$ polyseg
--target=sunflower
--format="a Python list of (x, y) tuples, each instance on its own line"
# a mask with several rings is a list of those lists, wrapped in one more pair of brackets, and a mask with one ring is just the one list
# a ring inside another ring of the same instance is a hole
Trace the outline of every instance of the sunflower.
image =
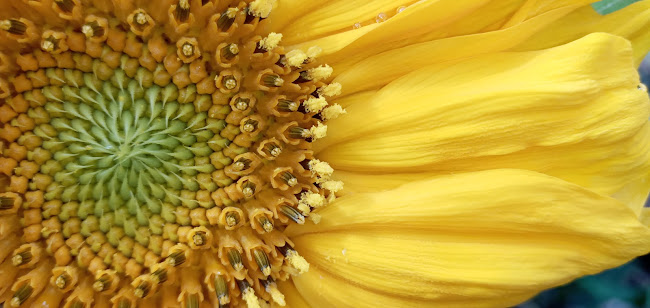
[(499, 307), (519, 303), (539, 291), (623, 263), (650, 250), (650, 232), (643, 202), (650, 188), (650, 101), (635, 69), (650, 45), (650, 1), (643, 1), (608, 16), (599, 16), (586, 1), (440, 1), (164, 0), (19, 0), (0, 2), (0, 300), (10, 307), (315, 307), (380, 306)]

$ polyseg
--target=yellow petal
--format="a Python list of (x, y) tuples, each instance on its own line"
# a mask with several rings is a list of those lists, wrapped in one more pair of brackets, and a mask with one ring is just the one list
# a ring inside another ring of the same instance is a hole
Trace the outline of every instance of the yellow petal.
[(378, 193), (349, 195), (339, 198), (335, 203), (319, 212), (323, 219), (318, 225), (310, 224), (287, 230), (300, 252), (312, 265), (308, 274), (294, 278), (297, 288), (309, 304), (315, 307), (336, 306), (370, 307), (379, 302), (372, 297), (390, 299), (391, 306), (408, 307), (417, 302), (446, 307), (510, 306), (543, 289), (568, 282), (572, 279), (619, 265), (650, 250), (650, 230), (638, 221), (633, 213), (617, 201), (555, 178), (528, 171), (502, 169), (452, 175), (410, 183), (394, 190)]
[(285, 281), (276, 281), (279, 291), (285, 296), (285, 300), (288, 308), (304, 308), (309, 306), (305, 301), (302, 295), (296, 289), (294, 284), (290, 279)]
[(616, 12), (604, 16), (600, 15), (590, 7), (585, 7), (559, 20), (522, 44), (514, 49), (517, 50), (536, 50), (561, 45), (593, 32), (604, 32), (613, 34), (627, 38), (632, 42), (634, 49), (634, 56), (637, 66), (650, 49), (650, 31), (647, 30), (650, 26), (650, 1), (640, 1)]
[(638, 75), (633, 67), (630, 45), (625, 39), (605, 34), (593, 34), (574, 42), (548, 50), (532, 52), (490, 54), (457, 63), (445, 63), (423, 68), (393, 82), (379, 91), (369, 101), (349, 105), (346, 116), (330, 121), (328, 137), (316, 143), (321, 151), (317, 157), (330, 163), (335, 169), (373, 174), (390, 173), (429, 172), (445, 173), (496, 168), (517, 168), (534, 170), (557, 176), (607, 195), (614, 193), (631, 181), (650, 171), (650, 128), (647, 120), (650, 113), (650, 105), (646, 92), (637, 89)]

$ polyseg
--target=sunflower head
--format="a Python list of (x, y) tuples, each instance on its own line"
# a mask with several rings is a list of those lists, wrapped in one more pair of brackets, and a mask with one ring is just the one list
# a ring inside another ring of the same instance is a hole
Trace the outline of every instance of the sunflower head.
[(0, 21), (0, 198), (0, 299), (12, 307), (24, 307), (42, 301), (75, 308), (110, 304), (114, 307), (198, 307), (203, 304), (258, 307), (261, 301), (285, 304), (276, 282), (306, 271), (310, 265), (297, 253), (284, 231), (286, 226), (320, 218), (311, 211), (332, 201), (342, 183), (330, 180), (333, 170), (327, 163), (314, 158), (310, 143), (326, 136), (326, 121), (346, 112), (338, 105), (329, 106), (327, 99), (340, 93), (340, 84), (325, 84), (333, 69), (316, 61), (320, 48), (286, 52), (280, 44), (283, 35), (263, 30), (274, 1), (166, 0), (158, 3), (137, 5), (131, 1), (25, 0), (3, 5), (16, 14)]

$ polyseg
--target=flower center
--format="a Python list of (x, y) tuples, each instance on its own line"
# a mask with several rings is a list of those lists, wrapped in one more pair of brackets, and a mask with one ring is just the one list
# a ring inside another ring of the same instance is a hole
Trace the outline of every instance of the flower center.
[[(80, 307), (109, 301), (115, 307), (199, 306), (202, 301), (212, 305), (258, 307), (262, 301), (285, 305), (275, 282), (306, 271), (309, 266), (283, 232), (288, 225), (320, 220), (314, 210), (331, 202), (342, 183), (330, 179), (333, 169), (312, 156), (311, 143), (326, 136), (326, 121), (346, 112), (338, 105), (329, 105), (327, 99), (340, 93), (340, 84), (325, 84), (333, 69), (316, 61), (320, 48), (286, 51), (280, 46), (281, 34), (260, 32), (272, 7), (272, 1), (176, 1), (162, 12), (159, 8), (135, 8), (119, 1), (105, 8), (83, 7), (78, 0), (55, 0), (45, 20), (29, 20), (20, 16), (0, 22), (2, 34), (15, 41), (19, 48), (0, 51), (0, 123), (0, 272), (0, 292), (12, 307), (28, 306), (43, 294), (59, 294), (65, 306)], [(44, 13), (41, 1), (27, 1), (27, 6)]]

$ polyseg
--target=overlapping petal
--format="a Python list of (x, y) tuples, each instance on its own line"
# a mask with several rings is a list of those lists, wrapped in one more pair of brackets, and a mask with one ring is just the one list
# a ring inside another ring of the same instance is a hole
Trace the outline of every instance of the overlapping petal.
[(371, 174), (380, 174), (429, 172), (434, 174), (511, 167), (538, 171), (556, 176), (608, 195), (650, 171), (650, 128), (647, 121), (650, 105), (647, 94), (638, 88), (638, 76), (634, 68), (630, 44), (624, 39), (606, 34), (593, 34), (579, 40), (550, 50), (518, 53), (498, 53), (475, 57), (466, 61), (444, 63), (425, 67), (393, 82), (362, 102), (350, 104), (347, 115), (332, 122), (328, 137), (318, 145), (322, 150), (318, 155), (329, 162), (338, 170)]
[(312, 224), (288, 230), (300, 251), (312, 265), (309, 273), (294, 278), (298, 290), (312, 307), (339, 307), (343, 306), (370, 307), (381, 301), (395, 307), (431, 306), (460, 307), (506, 306), (514, 304), (542, 289), (564, 283), (574, 278), (615, 266), (650, 250), (650, 230), (637, 220), (636, 215), (616, 200), (555, 178), (528, 171), (502, 169), (445, 176), (411, 183), (390, 191), (346, 196), (339, 199), (336, 204), (321, 211), (322, 221), (317, 225)]

